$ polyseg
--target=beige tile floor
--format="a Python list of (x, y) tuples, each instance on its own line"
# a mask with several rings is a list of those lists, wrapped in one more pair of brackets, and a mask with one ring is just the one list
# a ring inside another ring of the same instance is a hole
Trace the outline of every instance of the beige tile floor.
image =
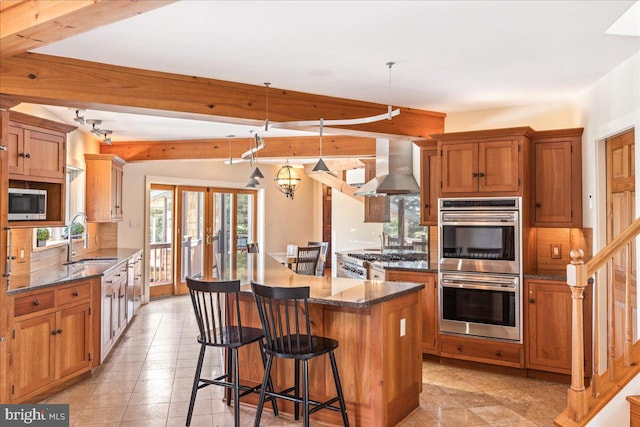
[[(184, 426), (199, 347), (195, 340), (197, 330), (188, 296), (162, 299), (142, 307), (134, 321), (108, 359), (91, 377), (47, 399), (47, 403), (66, 403), (70, 405), (71, 426)], [(553, 426), (553, 419), (566, 405), (566, 385), (446, 366), (424, 361), (423, 366), (423, 390), (420, 396), (420, 408), (400, 425), (404, 427), (429, 426), (461, 427), (468, 426)], [(212, 386), (201, 390), (198, 395), (191, 426), (233, 426), (233, 411), (222, 402), (222, 388)], [(264, 411), (261, 426), (293, 426), (302, 424), (285, 416), (273, 417), (269, 411)], [(220, 355), (208, 350), (204, 369), (221, 372)], [(253, 426), (255, 411), (243, 406), (241, 424), (245, 426)]]

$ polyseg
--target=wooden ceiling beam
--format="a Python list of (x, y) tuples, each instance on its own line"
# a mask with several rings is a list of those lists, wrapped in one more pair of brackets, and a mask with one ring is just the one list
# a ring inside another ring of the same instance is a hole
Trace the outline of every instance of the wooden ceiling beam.
[[(264, 121), (266, 113), (266, 87), (197, 77), (144, 70), (39, 54), (26, 53), (4, 59), (0, 64), (0, 92), (2, 96), (27, 102), (83, 108), (215, 121), (230, 123), (255, 125)], [(292, 91), (271, 87), (269, 91), (269, 118), (271, 122), (350, 119), (380, 115), (387, 111), (386, 105)], [(392, 119), (352, 126), (331, 127), (331, 133), (347, 133), (353, 135), (383, 137), (412, 140), (443, 132), (445, 114), (400, 107), (401, 113)]]
[(2, 0), (0, 11), (0, 58), (4, 58), (29, 51), (83, 32), (155, 9), (174, 2), (176, 0), (147, 0), (143, 1), (127, 0), (110, 1), (104, 0), (74, 0), (70, 1), (18, 0)]
[[(102, 145), (100, 151), (104, 154), (115, 154), (127, 161), (186, 159), (226, 159), (230, 157), (229, 139), (206, 139), (204, 140), (143, 141), (115, 142), (111, 145)], [(265, 139), (265, 148), (257, 152), (258, 158), (276, 158), (319, 157), (319, 137), (270, 137)], [(323, 138), (323, 156), (329, 157), (350, 156), (375, 156), (376, 143), (374, 138), (370, 138), (343, 136), (325, 136)], [(237, 159), (248, 150), (254, 139), (246, 138), (233, 138), (231, 142), (231, 156)]]

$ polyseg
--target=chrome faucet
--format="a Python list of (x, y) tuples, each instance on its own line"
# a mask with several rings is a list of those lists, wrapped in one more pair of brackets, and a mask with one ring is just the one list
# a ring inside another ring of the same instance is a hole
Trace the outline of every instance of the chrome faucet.
[[(77, 212), (73, 217), (67, 227), (67, 243), (68, 247), (67, 258), (67, 262), (72, 262), (74, 253), (72, 239), (76, 235), (73, 235), (72, 227), (78, 218), (84, 218), (85, 224), (84, 233), (84, 241), (83, 248), (86, 249), (88, 248), (88, 239), (89, 241), (87, 218), (86, 214), (82, 212)], [(82, 236), (82, 234), (79, 235)]]

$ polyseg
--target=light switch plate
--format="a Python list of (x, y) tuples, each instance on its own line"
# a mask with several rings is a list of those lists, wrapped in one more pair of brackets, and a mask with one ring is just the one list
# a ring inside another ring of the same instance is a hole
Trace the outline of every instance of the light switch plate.
[(400, 320), (400, 335), (401, 337), (406, 335), (406, 320), (407, 319), (403, 318), (401, 319)]
[(554, 259), (560, 259), (561, 257), (561, 245), (559, 244), (553, 244), (552, 242), (551, 247), (551, 258)]

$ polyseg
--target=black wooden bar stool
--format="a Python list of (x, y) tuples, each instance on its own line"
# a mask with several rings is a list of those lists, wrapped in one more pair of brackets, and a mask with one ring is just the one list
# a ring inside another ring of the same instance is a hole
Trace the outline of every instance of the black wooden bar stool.
[[(240, 281), (204, 281), (186, 277), (187, 282), (200, 334), (197, 339), (201, 347), (194, 379), (186, 423), (186, 427), (190, 424), (198, 390), (210, 385), (218, 385), (226, 388), (226, 401), (229, 406), (232, 390), (233, 395), (235, 426), (239, 426), (239, 398), (249, 393), (258, 392), (262, 386), (249, 387), (239, 384), (238, 353), (238, 348), (251, 343), (258, 342), (260, 346), (261, 356), (264, 367), (265, 361), (263, 342), (264, 335), (261, 329), (242, 326), (239, 307), (238, 294), (240, 287)], [(212, 379), (201, 378), (201, 373), (206, 347), (218, 347), (227, 349), (227, 368), (224, 374)], [(274, 413), (277, 417), (278, 411), (275, 398), (271, 397)], [(269, 376), (265, 383), (268, 388), (272, 391), (272, 384)], [(228, 296), (233, 296), (233, 304)]]
[[(344, 426), (349, 426), (348, 418), (337, 367), (334, 351), (338, 346), (338, 341), (324, 337), (311, 335), (307, 298), (310, 292), (310, 287), (283, 288), (266, 286), (251, 282), (252, 287), (265, 337), (264, 350), (267, 356), (266, 367), (255, 420), (255, 427), (259, 426), (264, 402), (269, 396), (294, 401), (294, 414), (296, 421), (299, 417), (299, 403), (303, 404), (303, 426), (308, 427), (310, 414), (324, 408), (341, 412)], [(324, 403), (309, 399), (309, 385), (308, 360), (327, 353), (329, 354), (337, 395)], [(295, 360), (294, 386), (275, 393), (272, 388), (267, 389), (274, 356), (275, 357)], [(302, 389), (300, 389), (300, 363), (302, 363)], [(339, 407), (331, 405), (338, 401)]]

